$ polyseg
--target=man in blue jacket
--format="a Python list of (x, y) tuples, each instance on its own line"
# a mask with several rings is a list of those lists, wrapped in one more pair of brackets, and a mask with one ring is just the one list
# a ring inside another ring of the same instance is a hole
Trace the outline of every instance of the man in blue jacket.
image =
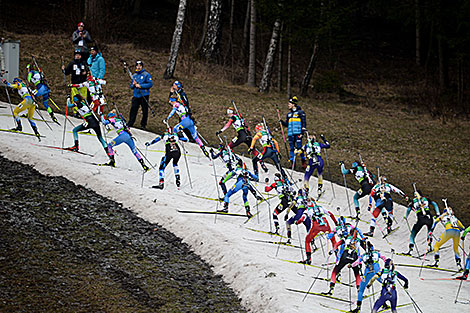
[(142, 108), (142, 113), (141, 128), (145, 129), (147, 124), (149, 104), (149, 89), (153, 86), (153, 82), (151, 76), (145, 69), (142, 61), (136, 61), (136, 69), (131, 82), (130, 87), (133, 91), (133, 95), (128, 126), (132, 127), (136, 119), (136, 116), (140, 105)]
[[(294, 151), (302, 147), (302, 137), (306, 130), (306, 117), (304, 112), (298, 104), (298, 98), (295, 96), (290, 99), (288, 103), (288, 107), (290, 111), (287, 113), (286, 120), (280, 120), (280, 122), (284, 127), (288, 127), (288, 132), (287, 132), (290, 149), (290, 161), (291, 166), (293, 165), (296, 157)], [(301, 154), (302, 166), (306, 167), (305, 155), (303, 153)]]
[(90, 55), (88, 58), (87, 62), (90, 68), (91, 72), (91, 73), (94, 78), (103, 79), (105, 75), (105, 61), (101, 53), (97, 51), (95, 47), (90, 47)]

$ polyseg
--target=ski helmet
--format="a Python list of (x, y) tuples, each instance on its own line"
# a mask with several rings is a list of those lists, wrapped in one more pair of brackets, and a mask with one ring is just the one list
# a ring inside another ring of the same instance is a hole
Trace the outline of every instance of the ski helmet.
[(275, 182), (280, 181), (281, 181), (281, 174), (279, 173), (275, 173), (274, 180)]
[(13, 80), (13, 83), (22, 83), (22, 82), (21, 78), (17, 77), (16, 76)]
[(115, 118), (116, 116), (115, 112), (112, 111), (108, 113), (108, 118)]
[(182, 84), (178, 81), (174, 81), (176, 82), (172, 83), (178, 87), (178, 89), (182, 89)]
[(230, 107), (227, 109), (227, 114), (234, 114), (234, 108)]
[(255, 127), (255, 131), (258, 132), (262, 131), (263, 129), (264, 131), (264, 127), (263, 123), (258, 123)]

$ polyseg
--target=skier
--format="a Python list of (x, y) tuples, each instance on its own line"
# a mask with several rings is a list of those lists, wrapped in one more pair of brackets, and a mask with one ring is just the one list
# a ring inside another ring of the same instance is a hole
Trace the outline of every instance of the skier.
[(67, 150), (74, 151), (79, 151), (79, 147), (78, 132), (88, 129), (93, 129), (96, 134), (98, 139), (107, 155), (109, 158), (109, 162), (102, 165), (115, 166), (114, 156), (109, 152), (108, 147), (105, 141), (102, 136), (100, 127), (99, 122), (91, 110), (88, 106), (86, 102), (80, 94), (76, 94), (73, 98), (73, 101), (70, 100), (70, 96), (67, 96), (67, 106), (71, 108), (76, 107), (78, 110), (78, 112), (82, 117), (85, 120), (83, 124), (76, 126), (73, 130), (74, 146), (67, 148)]
[(41, 72), (31, 69), (31, 65), (29, 63), (27, 66), (28, 73), (27, 80), (35, 88), (32, 92), (35, 97), (42, 97), (42, 103), (46, 110), (49, 114), (52, 120), (56, 123), (58, 123), (57, 119), (54, 115), (54, 113), (49, 105), (49, 96), (50, 90), (47, 85), (42, 76)]
[[(311, 200), (308, 204), (306, 209), (302, 217), (296, 222), (297, 224), (301, 223), (306, 219), (311, 219), (312, 225), (305, 239), (305, 244), (306, 258), (304, 262), (307, 264), (311, 264), (311, 253), (312, 255), (311, 243), (318, 233), (323, 232), (326, 234), (332, 231), (326, 217), (328, 214), (333, 221), (335, 225), (339, 225), (333, 213), (325, 209), (319, 205), (315, 201)], [(337, 244), (336, 240), (333, 235), (330, 239), (333, 245), (333, 246)]]
[(349, 174), (353, 174), (361, 186), (361, 187), (354, 195), (353, 200), (357, 217), (359, 217), (360, 211), (359, 202), (358, 200), (365, 196), (369, 195), (375, 183), (373, 179), (373, 175), (366, 168), (363, 162), (360, 166), (358, 161), (352, 162), (352, 169), (346, 169), (342, 160), (339, 163), (341, 167), (341, 171), (343, 175)]
[(304, 146), (294, 152), (297, 155), (306, 153), (308, 160), (308, 165), (305, 172), (304, 177), (304, 184), (308, 193), (309, 189), (309, 180), (315, 170), (317, 170), (318, 178), (318, 197), (322, 196), (323, 177), (322, 175), (324, 166), (324, 162), (321, 156), (321, 148), (326, 149), (330, 148), (330, 145), (324, 136), (325, 135), (320, 135), (320, 136), (324, 143), (320, 143), (316, 141), (316, 137), (314, 135), (310, 135), (307, 140), (307, 142)]
[[(295, 162), (296, 155), (294, 150), (302, 148), (302, 138), (306, 131), (306, 117), (305, 113), (298, 104), (298, 98), (295, 96), (289, 100), (288, 105), (289, 111), (286, 116), (286, 120), (278, 120), (283, 126), (288, 128), (287, 133), (290, 149), (290, 163), (292, 167)], [(300, 153), (302, 165), (305, 169), (307, 166), (306, 161), (304, 153)]]
[[(190, 132), (192, 137), (200, 147), (206, 157), (210, 158), (208, 153), (203, 143), (199, 137), (192, 119), (188, 114), (188, 111), (185, 105), (176, 98), (170, 98), (170, 103), (173, 107), (173, 108), (167, 117), (162, 121), (166, 124), (171, 117), (176, 113), (181, 118), (181, 122), (174, 126), (173, 131), (175, 134), (187, 128)], [(178, 136), (182, 137), (182, 134)]]
[[(170, 102), (173, 102), (172, 98), (176, 100), (184, 105), (187, 111), (187, 116), (189, 116), (193, 121), (195, 125), (197, 123), (192, 115), (192, 114), (187, 95), (184, 90), (181, 82), (179, 81), (174, 81), (174, 82), (170, 88), (169, 99)], [(189, 141), (194, 142), (195, 142), (192, 138), (191, 131), (190, 133), (189, 129), (184, 129), (183, 131)], [(180, 121), (181, 123), (181, 118)]]
[[(339, 220), (338, 218), (338, 223), (334, 229), (330, 231), (327, 235), (327, 239), (329, 240), (335, 235), (336, 235), (341, 239), (346, 239), (352, 229), (356, 229), (361, 239), (364, 239), (364, 236), (361, 230), (355, 226), (353, 226), (349, 223), (347, 223), (345, 218), (344, 216), (340, 216)], [(336, 210), (340, 210), (339, 206)]]
[(228, 170), (221, 178), (219, 182), (219, 186), (221, 187), (224, 196), (223, 198), (222, 196), (222, 201), (224, 197), (227, 192), (227, 189), (225, 184), (223, 181), (225, 178), (236, 166), (239, 160), (239, 158), (233, 153), (227, 149), (224, 145), (220, 144), (219, 144), (218, 148), (218, 152), (216, 155), (211, 147), (210, 152), (210, 154), (212, 159), (216, 159), (220, 157), (226, 166)]
[(147, 147), (160, 141), (161, 140), (165, 142), (165, 155), (162, 157), (159, 169), (159, 184), (151, 187), (158, 189), (164, 189), (164, 182), (165, 170), (170, 161), (173, 161), (173, 168), (177, 187), (180, 187), (180, 176), (179, 171), (178, 162), (181, 156), (181, 152), (180, 148), (178, 144), (178, 140), (184, 141), (188, 141), (188, 139), (184, 137), (179, 137), (173, 133), (171, 127), (168, 127), (166, 132), (162, 136), (158, 136), (150, 142), (146, 142), (145, 144)]
[[(415, 244), (415, 238), (416, 236), (423, 226), (427, 226), (427, 233), (430, 233), (433, 223), (433, 216), (431, 213), (430, 204), (433, 206), (436, 213), (436, 217), (440, 215), (439, 208), (437, 203), (425, 197), (423, 197), (421, 191), (418, 190), (414, 192), (414, 197), (412, 201), (409, 205), (405, 215), (403, 219), (407, 219), (411, 211), (412, 210), (416, 212), (417, 217), (417, 221), (413, 227), (411, 231), (409, 242), (409, 250), (406, 254), (410, 256)], [(429, 248), (431, 251), (432, 247), (432, 236), (427, 239)]]
[(369, 211), (372, 207), (372, 199), (376, 200), (375, 201), (375, 208), (372, 213), (372, 217), (369, 232), (363, 235), (373, 237), (376, 223), (376, 219), (381, 212), (382, 215), (387, 224), (387, 233), (390, 233), (392, 231), (393, 215), (393, 201), (391, 195), (392, 191), (398, 194), (408, 201), (408, 198), (405, 193), (396, 187), (388, 183), (385, 176), (381, 176), (378, 183), (372, 188), (369, 198)]
[(263, 123), (260, 123), (255, 126), (256, 133), (252, 140), (250, 147), (248, 150), (249, 154), (254, 151), (254, 147), (258, 138), (263, 147), (263, 151), (253, 158), (252, 161), (255, 175), (259, 176), (258, 175), (258, 162), (268, 158), (272, 160), (285, 181), (288, 181), (286, 174), (280, 164), (279, 156), (280, 154), (279, 146), (277, 142), (268, 132), (265, 128)]
[(250, 185), (249, 180), (258, 181), (258, 176), (248, 171), (245, 164), (240, 160), (238, 164), (237, 163), (237, 168), (230, 172), (223, 181), (224, 183), (229, 180), (234, 175), (237, 179), (236, 183), (232, 186), (225, 195), (224, 200), (224, 208), (217, 211), (227, 213), (229, 204), (229, 198), (234, 194), (240, 190), (242, 190), (243, 194), (242, 197), (244, 201), (244, 205), (246, 212), (247, 217), (251, 218), (252, 216), (247, 196), (248, 194), (249, 188), (248, 186)]
[(275, 189), (281, 202), (277, 205), (273, 212), (273, 218), (275, 229), (275, 233), (279, 235), (279, 226), (278, 215), (288, 208), (289, 204), (292, 200), (292, 193), (291, 186), (283, 180), (280, 173), (275, 173), (274, 179), (274, 183), (265, 187), (265, 193)]
[[(360, 243), (358, 238), (359, 232), (355, 229), (351, 229), (349, 235), (344, 239), (342, 239), (333, 245), (333, 249), (329, 251), (330, 255), (334, 253), (336, 254), (336, 264), (331, 274), (329, 291), (322, 293), (328, 295), (332, 295), (333, 293), (336, 282), (341, 270), (348, 264), (354, 264), (360, 255), (359, 250), (359, 245)], [(356, 280), (356, 288), (359, 289), (360, 283), (361, 281), (359, 265), (352, 266), (352, 267)]]
[[(467, 280), (470, 269), (470, 257), (467, 256), (465, 266), (465, 270), (463, 274), (463, 275), (456, 277), (456, 279), (463, 280)], [(466, 228), (461, 237), (462, 242), (464, 242), (466, 234), (469, 232), (470, 232), (470, 226)], [(463, 246), (464, 247), (465, 247), (464, 243)]]
[[(292, 234), (291, 227), (292, 224), (301, 224), (297, 223), (304, 213), (307, 205), (308, 199), (305, 190), (299, 189), (297, 193), (296, 200), (292, 201), (283, 219), (286, 221), (287, 236), (288, 238), (287, 243), (291, 243), (291, 238)], [(311, 219), (303, 219), (303, 223), (306, 228), (306, 232), (308, 233), (311, 227)], [(291, 210), (294, 212), (294, 216), (289, 219), (289, 213)]]
[(460, 255), (458, 249), (459, 247), (460, 231), (464, 230), (465, 228), (461, 222), (457, 218), (454, 214), (452, 207), (448, 207), (444, 209), (444, 213), (435, 220), (430, 232), (428, 236), (432, 236), (434, 230), (437, 223), (442, 222), (445, 228), (445, 230), (442, 234), (440, 238), (436, 243), (434, 247), (434, 253), (435, 263), (429, 266), (438, 267), (439, 259), (439, 250), (441, 246), (451, 239), (453, 240), (453, 247), (455, 259), (457, 265), (459, 269), (462, 269), (461, 260)]
[(32, 118), (35, 112), (36, 106), (24, 82), (19, 78), (14, 78), (11, 85), (6, 79), (2, 79), (3, 84), (4, 84), (8, 87), (13, 88), (18, 90), (18, 94), (23, 100), (17, 105), (13, 111), (13, 115), (17, 123), (17, 127), (12, 129), (14, 131), (18, 131), (18, 132), (22, 131), (22, 127), (21, 122), (19, 115), (23, 110), (28, 110), (27, 114), (27, 118), (36, 136), (40, 141), (40, 135), (37, 128), (36, 124), (33, 122)]
[(70, 84), (69, 87), (78, 88), (86, 87), (90, 96), (92, 100), (91, 107), (93, 111), (100, 115), (102, 114), (104, 105), (106, 104), (106, 100), (103, 93), (102, 88), (103, 85), (107, 85), (105, 80), (96, 78), (92, 76), (90, 71), (91, 70), (87, 69), (87, 78), (85, 82), (77, 84)]
[(368, 285), (373, 276), (375, 276), (380, 270), (379, 260), (381, 259), (385, 262), (387, 258), (374, 249), (373, 244), (369, 241), (362, 241), (361, 246), (365, 251), (365, 253), (359, 256), (359, 257), (351, 266), (355, 267), (361, 264), (359, 263), (364, 263), (365, 267), (363, 278), (361, 281), (358, 293), (357, 305), (355, 309), (350, 312), (352, 313), (360, 313), (363, 298), (363, 294), (367, 285)]
[(397, 298), (396, 283), (398, 278), (404, 281), (404, 289), (408, 289), (408, 279), (401, 274), (396, 270), (392, 260), (388, 258), (385, 262), (385, 268), (383, 269), (372, 278), (367, 286), (368, 289), (378, 277), (382, 282), (382, 286), (381, 295), (375, 303), (373, 307), (372, 313), (377, 313), (380, 308), (384, 305), (386, 301), (389, 301), (391, 305), (391, 309), (392, 313), (396, 313)]
[(111, 141), (108, 145), (108, 152), (111, 157), (111, 166), (115, 167), (114, 158), (114, 152), (113, 147), (120, 145), (122, 143), (126, 143), (133, 153), (142, 167), (144, 171), (148, 171), (149, 167), (145, 163), (141, 156), (137, 150), (133, 139), (131, 136), (130, 130), (127, 126), (122, 118), (116, 116), (116, 112), (117, 111), (113, 110), (108, 113), (108, 119), (105, 119), (103, 115), (100, 116), (103, 124), (106, 125), (111, 124), (116, 130), (118, 136)]

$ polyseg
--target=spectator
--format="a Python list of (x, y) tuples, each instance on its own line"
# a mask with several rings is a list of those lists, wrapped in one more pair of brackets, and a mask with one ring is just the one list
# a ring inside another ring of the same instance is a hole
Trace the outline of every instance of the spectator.
[[(288, 103), (289, 113), (287, 113), (286, 120), (282, 120), (278, 121), (285, 127), (288, 127), (288, 139), (290, 147), (290, 165), (293, 165), (295, 161), (295, 157), (294, 150), (302, 148), (302, 137), (306, 130), (306, 117), (304, 112), (298, 104), (298, 100), (296, 96), (295, 96), (290, 99)], [(305, 169), (306, 165), (305, 155), (303, 153), (301, 155), (302, 165)]]
[(88, 48), (88, 44), (92, 42), (92, 39), (88, 31), (84, 29), (84, 23), (80, 22), (76, 31), (74, 31), (72, 35), (72, 39), (74, 46), (75, 50), (79, 50), (85, 60), (87, 59), (89, 55)]
[(0, 76), (3, 76), (5, 73), (5, 60), (4, 56), (3, 47), (4, 38), (1, 38), (0, 41)]
[(142, 108), (142, 113), (141, 128), (145, 129), (147, 124), (149, 104), (149, 90), (153, 85), (152, 79), (150, 74), (144, 69), (144, 65), (142, 61), (136, 61), (136, 69), (131, 82), (130, 87), (133, 91), (133, 95), (128, 126), (132, 127), (136, 119), (139, 107), (140, 105)]
[[(62, 71), (67, 75), (71, 75), (71, 84), (79, 84), (84, 83), (87, 79), (87, 65), (82, 60), (82, 56), (79, 49), (76, 49), (74, 55), (74, 60), (69, 63), (66, 68), (63, 64)], [(83, 99), (87, 99), (87, 88), (88, 87), (84, 86), (79, 88), (72, 87), (71, 91), (72, 99), (76, 94), (80, 93)], [(76, 110), (76, 107), (73, 108)]]
[(96, 48), (93, 46), (89, 48), (90, 52), (90, 56), (88, 58), (87, 62), (93, 77), (99, 79), (103, 79), (105, 75), (105, 61), (101, 53), (97, 52)]

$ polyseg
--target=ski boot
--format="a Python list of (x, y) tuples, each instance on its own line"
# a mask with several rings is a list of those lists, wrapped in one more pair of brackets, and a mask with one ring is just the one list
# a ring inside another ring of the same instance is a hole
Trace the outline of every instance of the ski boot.
[(318, 184), (318, 196), (317, 200), (318, 199), (322, 196), (323, 192), (322, 188), (322, 184)]
[(245, 207), (246, 211), (246, 214), (249, 220), (251, 217), (253, 217), (253, 216), (250, 211), (250, 207), (248, 206)]
[(331, 282), (329, 288), (330, 289), (326, 292), (322, 292), (321, 294), (326, 295), (332, 295), (334, 290), (335, 283)]
[(265, 173), (269, 172), (268, 171), (268, 169), (263, 161), (260, 161), (261, 168), (262, 168)]
[(360, 208), (358, 207), (355, 208), (356, 214), (356, 218), (359, 219), (360, 217)]
[(311, 263), (311, 252), (307, 252), (306, 255), (306, 259), (302, 261), (301, 261), (298, 263), (306, 264), (310, 265)]
[(370, 229), (370, 231), (366, 233), (362, 234), (365, 236), (369, 237), (373, 237), (374, 233), (374, 231), (375, 227), (373, 226), (371, 226)]
[(224, 204), (224, 208), (222, 209), (217, 210), (217, 212), (226, 213), (228, 213), (228, 204), (226, 201)]
[(141, 165), (144, 171), (147, 172), (149, 169), (149, 167), (145, 164), (143, 159), (140, 159), (139, 162)]
[(22, 126), (20, 121), (17, 121), (17, 127), (11, 129), (11, 131), (18, 131), (18, 132), (22, 131)]
[(210, 158), (209, 154), (205, 148), (205, 146), (201, 146), (201, 149), (206, 157), (210, 159)]
[(459, 258), (454, 259), (456, 260), (456, 263), (458, 267), (458, 271), (460, 272), (464, 270), (463, 269), (461, 263), (461, 259)]
[(278, 224), (275, 224), (275, 229), (274, 234), (279, 235), (280, 235), (280, 228)]
[(115, 167), (115, 161), (114, 157), (111, 156), (109, 162), (107, 163), (105, 163), (103, 164), (111, 167)]
[(358, 301), (357, 304), (356, 308), (348, 312), (353, 313), (359, 313), (361, 310), (362, 301)]
[(60, 125), (57, 119), (54, 114), (54, 113), (50, 107), (48, 107), (47, 111), (53, 121), (54, 122)]
[(435, 258), (435, 263), (433, 264), (428, 265), (431, 267), (438, 267), (439, 263), (439, 255), (437, 254), (433, 257)]
[(288, 238), (286, 242), (287, 244), (291, 244), (291, 238)]
[(411, 256), (411, 253), (414, 247), (414, 244), (410, 243), (409, 245), (409, 249), (408, 252), (402, 254), (406, 255)]
[(34, 130), (35, 136), (39, 139), (37, 140), (41, 141), (39, 132), (38, 131), (37, 127), (33, 126), (32, 125), (33, 132)]
[(161, 178), (158, 185), (151, 186), (153, 187), (151, 188), (159, 189), (163, 189), (164, 187), (164, 180), (165, 179)]
[(65, 148), (65, 150), (73, 151), (75, 152), (79, 151), (79, 144), (77, 139), (75, 142), (75, 145), (71, 147)]
[(467, 280), (469, 272), (469, 271), (470, 270), (466, 269), (463, 274), (463, 275), (456, 277), (457, 280)]
[(175, 175), (176, 182), (176, 186), (179, 187), (180, 187), (181, 183), (180, 179), (180, 175), (178, 174)]
[(393, 221), (389, 216), (387, 219), (387, 232), (388, 234), (392, 231), (392, 227)]

